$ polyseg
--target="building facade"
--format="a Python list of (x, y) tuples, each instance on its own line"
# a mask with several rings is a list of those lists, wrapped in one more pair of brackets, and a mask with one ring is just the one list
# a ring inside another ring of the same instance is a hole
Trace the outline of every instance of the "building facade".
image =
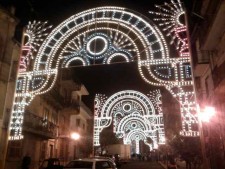
[[(16, 168), (21, 165), (21, 160), (25, 155), (29, 155), (32, 159), (31, 168), (37, 169), (43, 160), (49, 158), (59, 158), (62, 164), (65, 164), (69, 161), (79, 157), (89, 157), (91, 144), (87, 142), (87, 136), (91, 137), (91, 133), (88, 132), (88, 121), (92, 119), (92, 114), (90, 110), (82, 101), (82, 95), (89, 95), (84, 85), (79, 85), (71, 80), (68, 80), (64, 78), (59, 78), (52, 90), (43, 95), (37, 96), (32, 101), (27, 107), (24, 115), (23, 130), (24, 139), (20, 140), (9, 141), (6, 165), (6, 169)], [(81, 136), (79, 140), (73, 140), (70, 135), (75, 132)]]
[(18, 21), (14, 16), (14, 8), (7, 10), (0, 6), (0, 168), (3, 168), (5, 161), (6, 154), (7, 148), (7, 142), (8, 132), (7, 134), (8, 123), (10, 115), (12, 104), (15, 87), (16, 71), (17, 70), (18, 58), (20, 50), (20, 46), (18, 42), (14, 39), (14, 35), (16, 27)]
[(197, 102), (199, 105), (201, 112), (205, 106), (213, 106), (216, 111), (215, 116), (212, 117), (209, 122), (202, 122), (202, 128), (203, 134), (201, 140), (203, 142), (202, 147), (204, 151), (203, 156), (205, 160), (204, 164), (206, 169), (208, 168), (215, 169), (220, 169), (225, 168), (225, 147), (224, 149), (225, 141), (225, 73), (225, 49), (224, 51), (225, 43), (225, 22), (224, 18), (225, 14), (225, 0), (208, 0), (196, 1), (194, 8), (194, 15), (198, 15), (198, 22), (194, 24), (191, 41), (194, 43), (193, 53), (194, 71), (195, 79)]
[[(19, 168), (21, 165), (22, 159), (25, 155), (29, 155), (32, 159), (31, 168), (38, 169), (39, 166), (42, 160), (53, 157), (60, 158), (62, 165), (73, 159), (79, 157), (84, 157), (89, 156), (92, 150), (92, 132), (91, 128), (92, 122), (92, 113), (88, 107), (82, 102), (82, 96), (89, 94), (84, 85), (76, 83), (72, 80), (72, 76), (67, 72), (60, 71), (59, 79), (57, 81), (53, 89), (44, 95), (40, 95), (35, 97), (25, 111), (23, 125), (23, 131), (24, 139), (11, 141), (8, 140), (8, 128), (15, 89), (16, 76), (18, 68), (18, 62), (21, 48), (20, 44), (14, 38), (16, 28), (18, 21), (14, 16), (14, 8), (7, 10), (0, 6), (0, 88), (0, 158), (0, 169), (8, 169)], [(72, 140), (70, 134), (76, 131), (82, 137), (78, 140)]]

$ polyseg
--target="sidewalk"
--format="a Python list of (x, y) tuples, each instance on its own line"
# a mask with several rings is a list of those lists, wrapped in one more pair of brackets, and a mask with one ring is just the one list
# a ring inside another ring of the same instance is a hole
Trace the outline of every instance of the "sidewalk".
[[(178, 169), (186, 169), (185, 162), (183, 161), (177, 161)], [(167, 169), (167, 168), (166, 164), (160, 161), (157, 162), (164, 168)]]

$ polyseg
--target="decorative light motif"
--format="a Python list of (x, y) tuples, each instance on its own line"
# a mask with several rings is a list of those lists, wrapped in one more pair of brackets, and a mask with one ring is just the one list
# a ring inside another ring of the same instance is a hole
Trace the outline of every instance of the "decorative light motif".
[(24, 38), (22, 46), (18, 72), (16, 84), (16, 93), (14, 97), (12, 113), (11, 112), (10, 131), (10, 138), (8, 139), (14, 140), (18, 140), (23, 138), (22, 131), (24, 112), (25, 108), (34, 97), (35, 95), (35, 89), (42, 87), (47, 77), (46, 76), (47, 74), (51, 74), (55, 72), (55, 70), (37, 70), (29, 71), (27, 67), (31, 64), (30, 61), (40, 45), (48, 33), (47, 32), (52, 26), (47, 26), (47, 22), (41, 23), (43, 22), (38, 22), (34, 21), (33, 23), (29, 22), (29, 23), (25, 30), (23, 39)]
[[(94, 128), (94, 146), (99, 146), (99, 136), (101, 131), (112, 123), (113, 123), (113, 131), (118, 138), (123, 138), (124, 144), (131, 144), (132, 140), (136, 142), (136, 152), (139, 152), (139, 141), (143, 140), (145, 144), (147, 144), (151, 150), (154, 145), (160, 144), (164, 144), (163, 140), (165, 140), (163, 117), (161, 106), (161, 95), (159, 90), (150, 92), (151, 99), (154, 100), (154, 103), (145, 95), (139, 92), (131, 90), (127, 90), (116, 93), (107, 99), (104, 95), (96, 94), (95, 101), (95, 105)], [(154, 108), (154, 104), (158, 106), (157, 114)], [(152, 144), (147, 142), (147, 138), (151, 138)]]
[(162, 30), (168, 33), (165, 35), (171, 37), (171, 44), (176, 44), (177, 49), (182, 49), (180, 50), (181, 52), (184, 51), (186, 49), (188, 49), (187, 37), (185, 34), (185, 38), (184, 38), (178, 34), (182, 33), (180, 34), (185, 33), (186, 35), (186, 25), (183, 23), (181, 23), (185, 21), (183, 20), (182, 22), (183, 17), (185, 13), (180, 1), (181, 0), (177, 0), (176, 4), (174, 0), (171, 0), (171, 4), (165, 3), (163, 6), (155, 5), (159, 10), (161, 12), (156, 12), (150, 11), (149, 13), (153, 14), (157, 16), (154, 20), (155, 21), (159, 22), (159, 26), (160, 26), (164, 29)]
[(26, 71), (27, 67), (30, 63), (30, 59), (33, 59), (33, 56), (35, 52), (36, 52), (40, 45), (48, 34), (47, 31), (53, 26), (47, 26), (47, 22), (40, 22), (33, 21), (33, 23), (31, 22), (30, 21), (25, 29), (24, 36), (24, 43), (22, 47), (22, 49), (19, 66), (19, 72), (23, 72)]
[[(100, 32), (99, 33), (93, 32), (97, 29), (91, 29), (86, 31), (85, 33), (78, 35), (69, 42), (64, 48), (63, 53), (61, 53), (62, 60), (63, 58), (64, 60), (62, 66), (63, 67), (69, 67), (70, 63), (71, 63), (76, 60), (82, 60), (83, 66), (89, 65), (91, 64), (95, 64), (96, 61), (100, 61), (100, 59), (103, 64), (110, 64), (115, 57), (120, 57), (124, 58), (126, 62), (133, 61), (133, 60), (132, 56), (137, 54), (134, 54), (136, 50), (135, 51), (136, 46), (132, 39), (129, 39), (131, 38), (125, 36), (124, 33), (120, 32), (114, 33), (116, 30), (103, 27), (99, 28), (98, 27), (97, 31), (110, 31), (110, 35), (109, 36), (105, 34)], [(96, 49), (96, 47), (100, 48), (98, 52)], [(120, 39), (118, 41), (118, 37), (119, 35)], [(123, 49), (126, 48), (128, 49)]]
[[(54, 85), (56, 81), (59, 67), (67, 68), (74, 64), (72, 62), (78, 62), (85, 66), (93, 64), (109, 64), (115, 61), (114, 59), (120, 57), (126, 62), (136, 60), (138, 61), (138, 69), (143, 79), (151, 85), (159, 86), (163, 86), (172, 93), (173, 96), (178, 99), (181, 105), (182, 126), (183, 126), (182, 134), (188, 136), (197, 136), (198, 132), (192, 130), (193, 125), (197, 124), (197, 117), (195, 111), (195, 105), (193, 88), (193, 84), (190, 67), (190, 61), (187, 38), (180, 35), (186, 32), (186, 26), (180, 22), (175, 22), (178, 24), (171, 24), (174, 28), (171, 35), (177, 39), (176, 41), (179, 47), (179, 57), (169, 57), (169, 53), (167, 44), (161, 32), (154, 23), (145, 20), (140, 14), (125, 8), (115, 7), (99, 7), (82, 12), (70, 17), (55, 28), (42, 43), (35, 56), (32, 51), (36, 51), (38, 44), (43, 40), (42, 36), (47, 29), (40, 29), (46, 25), (36, 22), (29, 25), (27, 33), (31, 42), (22, 44), (22, 56), (20, 62), (20, 68), (17, 80), (16, 92), (11, 115), (10, 130), (11, 132), (10, 139), (22, 139), (22, 132), (23, 114), (25, 108), (35, 96), (48, 92)], [(178, 19), (183, 13), (180, 1), (176, 4), (171, 0), (172, 4), (169, 9), (163, 7), (162, 11), (165, 12), (172, 10)], [(28, 72), (27, 65), (29, 62), (28, 56), (36, 57)], [(99, 122), (102, 125), (107, 126), (110, 119), (106, 119)], [(162, 17), (168, 17), (165, 13)], [(105, 111), (105, 116), (109, 117), (107, 113)], [(98, 48), (94, 47), (98, 44)]]
[[(190, 53), (188, 45), (187, 28), (185, 24), (185, 12), (180, 1), (181, 0), (175, 0), (178, 2), (171, 0), (170, 4), (166, 3), (162, 6), (156, 5), (156, 7), (161, 12), (154, 12), (150, 11), (150, 13), (156, 15), (154, 19), (163, 29), (171, 39), (171, 44), (175, 44), (177, 49), (179, 53), (179, 57), (173, 57), (159, 58), (159, 56), (157, 60), (148, 60), (139, 62), (139, 69), (141, 73), (143, 69), (148, 69), (151, 76), (153, 80), (146, 79), (142, 72), (142, 77), (149, 83), (154, 85), (165, 86), (178, 101), (179, 101), (180, 105), (182, 124), (182, 128), (181, 135), (186, 136), (199, 136), (199, 133), (197, 129), (194, 129), (198, 122), (196, 110), (196, 106), (194, 94), (194, 90), (191, 70), (190, 61)], [(151, 73), (152, 69), (155, 70)]]

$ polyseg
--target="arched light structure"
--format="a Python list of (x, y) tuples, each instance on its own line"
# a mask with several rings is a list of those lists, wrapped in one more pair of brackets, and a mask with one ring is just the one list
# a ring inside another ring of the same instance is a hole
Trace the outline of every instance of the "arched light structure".
[[(104, 95), (97, 94), (95, 98), (95, 105), (94, 128), (94, 146), (100, 146), (99, 137), (100, 133), (104, 128), (109, 127), (113, 122), (113, 131), (118, 138), (123, 138), (124, 144), (131, 144), (131, 141), (135, 141), (136, 145), (136, 152), (139, 152), (139, 141), (142, 140), (151, 148), (154, 147), (158, 144), (164, 144), (165, 133), (164, 132), (163, 115), (161, 107), (161, 95), (159, 90), (154, 91), (150, 92), (151, 99), (145, 95), (137, 91), (130, 90), (126, 90), (114, 94), (107, 99)], [(147, 138), (150, 138), (152, 140), (152, 144), (147, 142)], [(155, 107), (160, 107), (160, 109), (155, 109)]]
[[(169, 58), (163, 59), (158, 60), (161, 66), (158, 66), (158, 75), (164, 78), (168, 78), (169, 81), (160, 83), (165, 85), (165, 86), (180, 103), (180, 107), (182, 123), (182, 131), (179, 133), (184, 136), (199, 136), (198, 127), (197, 129), (198, 119), (196, 108), (196, 104), (194, 95), (194, 91), (191, 68), (191, 60), (187, 31), (186, 18), (184, 9), (180, 0), (171, 0), (170, 4), (166, 2), (162, 6), (156, 5), (156, 7), (160, 12), (149, 11), (150, 13), (156, 16), (154, 19), (163, 30), (166, 34), (171, 39), (170, 43), (175, 45), (179, 55), (178, 57), (174, 57), (170, 56)], [(160, 75), (159, 71), (167, 70), (167, 76)], [(151, 81), (147, 80), (149, 83), (153, 83)], [(149, 64), (147, 61), (145, 64)]]
[[(53, 29), (48, 35), (44, 32), (49, 32), (49, 28), (46, 23), (34, 22), (29, 24), (24, 35), (25, 36), (19, 66), (19, 72), (17, 78), (16, 91), (11, 115), (10, 130), (10, 139), (23, 139), (22, 132), (23, 116), (25, 108), (33, 99), (37, 95), (43, 94), (49, 91), (54, 85), (57, 78), (59, 68), (68, 68), (74, 64), (78, 63), (84, 66), (95, 64), (109, 64), (118, 61), (118, 58), (126, 62), (137, 60), (139, 72), (144, 80), (150, 84), (156, 86), (163, 86), (171, 92), (173, 96), (177, 98), (180, 103), (181, 107), (182, 124), (183, 128), (181, 134), (187, 136), (197, 136), (198, 132), (193, 129), (197, 123), (197, 119), (193, 94), (193, 83), (191, 74), (190, 59), (190, 54), (188, 49), (187, 38), (179, 35), (186, 33), (186, 26), (180, 22), (171, 22), (175, 18), (180, 18), (184, 13), (183, 9), (179, 0), (175, 3), (171, 0), (172, 4), (168, 6), (169, 9), (162, 8), (163, 12), (173, 13), (173, 15), (167, 14), (162, 14), (162, 21), (169, 19), (168, 23), (172, 23), (168, 30), (173, 33), (173, 39), (177, 38), (179, 56), (170, 56), (166, 42), (161, 32), (155, 24), (147, 18), (138, 13), (125, 8), (115, 7), (101, 7), (87, 10), (72, 16)], [(161, 17), (161, 13), (154, 13), (158, 15)], [(39, 51), (36, 49), (40, 45)]]

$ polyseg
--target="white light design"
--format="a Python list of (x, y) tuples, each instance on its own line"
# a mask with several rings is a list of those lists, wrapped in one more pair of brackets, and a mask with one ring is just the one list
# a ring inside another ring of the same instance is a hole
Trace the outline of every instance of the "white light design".
[(181, 4), (180, 0), (177, 0), (176, 4), (173, 0), (171, 0), (171, 4), (165, 3), (163, 6), (155, 5), (160, 11), (161, 12), (156, 12), (150, 11), (149, 13), (153, 14), (157, 16), (154, 20), (159, 22), (159, 26), (163, 27), (163, 31), (165, 31), (167, 32), (167, 36), (171, 37), (171, 44), (174, 43), (177, 45), (177, 49), (184, 45), (186, 46), (187, 42), (184, 43), (186, 44), (180, 44), (187, 40), (185, 37), (184, 39), (179, 36), (176, 35), (181, 31), (185, 33), (186, 31), (186, 27), (182, 21), (182, 15), (183, 17), (185, 13)]
[[(98, 7), (74, 15), (67, 19), (54, 29), (43, 42), (41, 36), (47, 34), (43, 33), (48, 29), (43, 27), (43, 31), (38, 31), (44, 24), (34, 22), (29, 28), (37, 31), (27, 31), (31, 43), (24, 43), (22, 47), (25, 56), (30, 56), (30, 50), (36, 51), (38, 46), (42, 42), (40, 47), (36, 55), (32, 54), (35, 59), (33, 65), (31, 65), (32, 70), (27, 71), (27, 57), (21, 57), (20, 62), (20, 68), (17, 80), (16, 92), (11, 115), (10, 129), (11, 133), (10, 139), (22, 139), (22, 131), (23, 115), (25, 108), (35, 96), (48, 92), (54, 85), (56, 81), (59, 67), (70, 67), (70, 63), (80, 61), (84, 66), (94, 64), (96, 62), (106, 64), (112, 63), (114, 57), (124, 57), (126, 62), (136, 60), (138, 61), (138, 69), (143, 79), (151, 85), (159, 86), (163, 86), (172, 93), (172, 95), (178, 99), (181, 105), (181, 110), (183, 131), (181, 133), (188, 136), (194, 136), (198, 135), (198, 131), (192, 131), (192, 125), (197, 124), (197, 117), (195, 113), (195, 101), (192, 99), (194, 94), (193, 89), (193, 83), (190, 68), (190, 60), (187, 42), (187, 38), (180, 37), (180, 34), (186, 32), (186, 27), (181, 22), (177, 22), (177, 26), (172, 24), (175, 30), (173, 35), (179, 42), (179, 51), (180, 57), (169, 57), (169, 53), (167, 44), (160, 30), (151, 22), (147, 21), (143, 18), (139, 14), (127, 9), (118, 7)], [(92, 56), (95, 52), (90, 52), (90, 45), (90, 40), (96, 37), (100, 38), (105, 45), (98, 55)], [(172, 3), (170, 10), (175, 11), (179, 8), (174, 6), (178, 4)], [(173, 11), (178, 19), (184, 12), (178, 13)], [(107, 126), (107, 120), (100, 122)], [(180, 11), (181, 4), (178, 3)]]
[[(101, 36), (95, 36), (91, 38), (87, 43), (87, 50), (90, 54), (95, 56), (96, 55), (100, 55), (104, 53), (107, 49), (108, 47), (108, 43), (107, 39)], [(91, 50), (90, 47), (93, 42), (94, 44), (96, 40), (100, 40), (99, 39), (103, 41), (104, 42), (104, 46), (102, 50), (98, 52), (94, 51)]]
[(124, 58), (126, 62), (129, 62), (130, 60), (128, 56), (130, 56), (122, 53), (115, 53), (111, 55), (107, 60), (107, 64), (110, 64), (111, 62), (111, 60), (114, 60), (112, 59), (118, 56), (120, 57), (120, 56)]
[[(181, 0), (175, 0), (178, 2), (171, 0), (170, 4), (166, 3), (161, 6), (156, 5), (160, 12), (155, 12), (149, 11), (157, 17), (153, 19), (158, 23), (171, 39), (171, 44), (175, 44), (177, 49), (179, 53), (179, 57), (175, 58), (169, 57), (163, 58), (159, 58), (156, 60), (151, 60), (141, 61), (139, 64), (139, 68), (141, 72), (143, 68), (147, 68), (153, 79), (151, 81), (145, 78), (142, 72), (143, 78), (149, 83), (154, 85), (165, 86), (172, 94), (179, 101), (180, 105), (182, 124), (182, 131), (179, 133), (184, 136), (199, 136), (199, 131), (193, 130), (194, 126), (198, 123), (195, 99), (194, 94), (194, 90), (190, 62), (190, 53), (188, 45), (187, 26), (180, 20), (184, 19), (185, 12), (180, 1)], [(156, 67), (152, 70), (153, 65)]]
[[(109, 126), (113, 122), (113, 131), (118, 138), (123, 138), (124, 144), (131, 144), (132, 141), (135, 141), (136, 145), (136, 152), (139, 152), (139, 141), (143, 140), (149, 147), (151, 151), (155, 144), (164, 144), (163, 140), (165, 140), (164, 126), (163, 121), (163, 117), (161, 105), (161, 95), (159, 90), (154, 91), (150, 93), (151, 101), (146, 95), (136, 91), (130, 90), (126, 90), (114, 94), (107, 99), (104, 95), (97, 94), (95, 98), (95, 105), (94, 128), (94, 146), (100, 146), (99, 138), (100, 132), (105, 128)], [(153, 144), (147, 143), (147, 138), (151, 138)], [(154, 106), (158, 106), (157, 111), (156, 112)], [(154, 100), (153, 104), (151, 100), (152, 100)], [(157, 140), (161, 140), (158, 143)]]
[(33, 59), (33, 56), (35, 52), (37, 52), (38, 49), (40, 45), (48, 34), (47, 31), (53, 26), (47, 26), (47, 22), (40, 22), (32, 21), (34, 22), (29, 22), (29, 23), (25, 29), (24, 33), (24, 37), (21, 55), (20, 57), (19, 68), (19, 72), (25, 72), (30, 63), (30, 60)]
[(34, 21), (33, 23), (29, 22), (29, 23), (25, 30), (24, 34), (24, 38), (22, 46), (18, 72), (16, 84), (16, 91), (13, 102), (13, 108), (11, 113), (10, 130), (10, 134), (9, 139), (12, 140), (16, 140), (23, 139), (22, 130), (25, 106), (27, 106), (34, 97), (35, 95), (33, 90), (34, 90), (41, 87), (45, 80), (45, 76), (48, 74), (51, 74), (55, 72), (55, 70), (33, 70), (33, 72), (28, 70), (28, 67), (31, 63), (31, 59), (33, 59), (33, 56), (37, 50), (41, 43), (47, 35), (49, 33), (45, 33), (53, 26), (47, 26), (47, 22), (41, 23), (43, 22), (38, 22)]

